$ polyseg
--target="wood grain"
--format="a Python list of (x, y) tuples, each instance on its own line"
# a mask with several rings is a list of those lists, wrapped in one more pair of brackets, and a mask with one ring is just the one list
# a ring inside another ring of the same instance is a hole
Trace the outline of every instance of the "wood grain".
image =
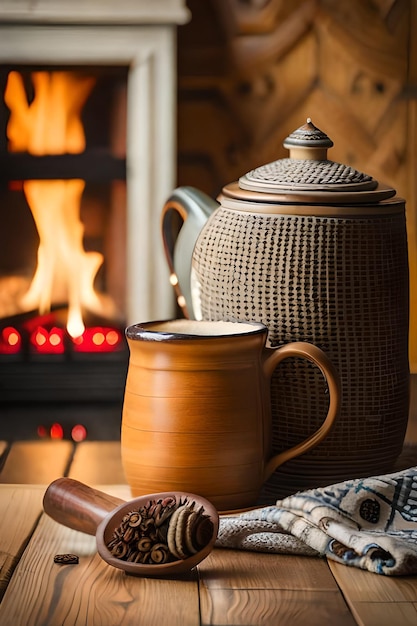
[(73, 460), (69, 472), (69, 477), (83, 482), (89, 485), (116, 484), (121, 484), (126, 483), (126, 481), (122, 466), (120, 441), (85, 441), (77, 444)]
[(417, 588), (415, 584), (416, 581), (414, 577), (393, 577), (378, 575), (352, 567), (348, 567), (330, 560), (328, 562), (331, 571), (337, 582), (349, 598), (349, 601), (360, 602), (417, 602)]
[[(0, 605), (0, 623), (4, 626), (72, 625), (117, 624), (131, 625), (142, 624), (159, 626), (164, 623), (173, 626), (194, 626), (199, 623), (199, 614), (197, 582), (192, 576), (179, 580), (153, 580), (129, 576), (103, 562), (96, 552), (95, 538), (66, 528), (43, 516), (22, 558)], [(58, 553), (73, 553), (79, 555), (79, 565), (60, 565), (53, 564), (53, 556)], [(66, 586), (72, 593), (65, 594)]]
[(417, 205), (416, 150), (417, 126), (416, 84), (417, 70), (417, 10), (415, 1), (351, 0), (347, 2), (301, 0), (291, 3), (274, 0), (267, 2), (238, 2), (234, 0), (187, 0), (194, 19), (179, 29), (178, 124), (178, 184), (195, 186), (215, 198), (224, 185), (236, 179), (253, 168), (288, 155), (282, 146), (283, 139), (309, 117), (332, 138), (335, 144), (328, 158), (353, 166), (396, 188), (399, 196), (406, 198), (409, 236), (411, 305), (410, 360), (413, 371), (417, 372)]
[(199, 567), (202, 623), (215, 625), (246, 624), (268, 626), (275, 626), (278, 622), (281, 626), (316, 625), (335, 623), (345, 626), (356, 624), (355, 623), (324, 560), (316, 558), (267, 554), (229, 550), (215, 550)]
[(205, 587), (209, 589), (292, 589), (296, 587), (308, 590), (333, 591), (338, 589), (325, 561), (315, 557), (300, 557), (292, 555), (280, 555), (223, 549), (217, 549), (199, 566), (200, 576)]
[(417, 622), (417, 605), (412, 603), (363, 603), (352, 605), (351, 608), (352, 612), (359, 626), (414, 626)]
[[(0, 535), (0, 600), (3, 595), (13, 572), (31, 535), (39, 517), (42, 511), (42, 505), (43, 489), (36, 487), (30, 489), (11, 485), (2, 487), (2, 496), (0, 500), (0, 516), (2, 527)], [(11, 528), (13, 532), (8, 532)]]
[(343, 599), (337, 591), (332, 592), (308, 591), (295, 589), (291, 590), (248, 590), (218, 589), (207, 594), (202, 594), (201, 601), (202, 623), (221, 626), (243, 624), (253, 626), (295, 626), (320, 626), (334, 624), (338, 626), (354, 626), (356, 623), (343, 601)]
[[(319, 626), (337, 624), (343, 626), (391, 626), (395, 624), (410, 626), (417, 623), (417, 576), (385, 577), (314, 557), (302, 557), (216, 549), (190, 574), (176, 580), (136, 578), (109, 566), (98, 556), (94, 537), (64, 527), (42, 513), (43, 485), (0, 485), (0, 518), (2, 522), (0, 547), (0, 625), (5, 626), (67, 626), (120, 624), (124, 626), (165, 626), (239, 626)], [(123, 499), (128, 499), (130, 491), (126, 484), (98, 486), (104, 491)], [(54, 554), (74, 553), (79, 556), (79, 565), (56, 565), (53, 560)]]
[(409, 626), (417, 624), (417, 589), (415, 577), (386, 577), (342, 565), (329, 560), (329, 567), (358, 623), (364, 625), (392, 626), (392, 624), (401, 624), (401, 626)]
[(37, 484), (47, 484), (59, 477), (64, 476), (71, 459), (73, 448), (72, 442), (60, 440), (48, 441), (38, 441), (20, 441), (13, 443), (5, 461), (3, 468), (0, 474), (0, 483)]

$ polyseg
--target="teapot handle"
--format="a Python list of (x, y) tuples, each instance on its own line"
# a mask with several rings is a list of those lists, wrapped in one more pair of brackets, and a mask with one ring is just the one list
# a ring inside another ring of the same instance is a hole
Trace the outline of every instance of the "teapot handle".
[(329, 392), (329, 405), (327, 415), (324, 421), (318, 429), (306, 439), (287, 450), (273, 456), (266, 464), (263, 480), (267, 480), (278, 467), (289, 460), (305, 453), (315, 447), (325, 438), (332, 428), (340, 410), (341, 400), (341, 380), (338, 372), (326, 354), (318, 347), (307, 342), (300, 341), (286, 344), (278, 348), (265, 348), (266, 359), (263, 364), (264, 374), (269, 381), (275, 369), (282, 360), (291, 357), (302, 357), (319, 367), (326, 381)]
[[(161, 227), (165, 253), (178, 303), (186, 318), (194, 319), (191, 289), (191, 273), (193, 249), (201, 230), (210, 216), (218, 208), (219, 203), (194, 187), (184, 186), (174, 190), (162, 209)], [(183, 222), (178, 224), (178, 215)]]

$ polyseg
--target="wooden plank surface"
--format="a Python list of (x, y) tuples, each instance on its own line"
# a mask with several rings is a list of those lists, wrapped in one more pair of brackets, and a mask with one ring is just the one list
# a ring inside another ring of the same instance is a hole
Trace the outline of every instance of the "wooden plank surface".
[(36, 440), (32, 441), (22, 441), (14, 442), (7, 456), (3, 467), (0, 474), (0, 483), (35, 484), (48, 484), (57, 478), (64, 476), (72, 457), (73, 449), (73, 443), (69, 441), (63, 440), (43, 441), (45, 440)]
[(69, 472), (70, 477), (90, 485), (115, 484), (121, 484), (126, 483), (125, 477), (122, 466), (120, 441), (85, 441), (77, 444)]
[[(338, 624), (342, 626), (391, 626), (396, 623), (406, 626), (417, 623), (417, 577), (384, 577), (317, 558), (216, 549), (198, 567), (197, 573), (182, 580), (155, 580), (130, 577), (104, 563), (96, 553), (95, 538), (65, 528), (42, 514), (42, 500), (46, 485), (56, 478), (57, 467), (64, 471), (71, 459), (73, 443), (69, 442), (16, 442), (9, 452), (7, 473), (0, 475), (0, 482), (5, 482), (5, 476), (22, 480), (26, 474), (35, 482), (42, 475), (41, 484), (29, 486), (18, 484), (0, 486), (0, 514), (3, 528), (0, 537), (0, 597), (4, 594), (0, 607), (0, 624), (69, 624), (76, 626), (80, 624), (166, 624), (174, 626), (220, 625), (283, 626)], [(69, 474), (81, 481), (126, 500), (131, 497), (128, 484), (113, 484), (121, 469), (120, 442), (84, 442), (78, 444)], [(81, 557), (78, 566), (58, 566), (53, 563), (54, 553), (74, 552)], [(54, 475), (46, 476), (48, 462), (52, 462)], [(41, 471), (36, 469), (41, 459)], [(34, 528), (34, 533), (24, 551)]]
[[(194, 574), (179, 580), (155, 580), (130, 576), (104, 562), (96, 552), (95, 538), (66, 528), (43, 515), (7, 589), (0, 607), (0, 625), (5, 626), (54, 626), (66, 624), (72, 626), (86, 626), (119, 624), (136, 626), (142, 624), (149, 626), (195, 626), (200, 623), (199, 618), (198, 583)], [(53, 563), (54, 555), (60, 553), (73, 553), (79, 556), (79, 565), (57, 565)]]
[(30, 489), (15, 485), (4, 485), (1, 490), (0, 505), (0, 515), (2, 531), (0, 535), (0, 600), (8, 584), (11, 576), (29, 539), (42, 511), (42, 501), (44, 489), (40, 487), (34, 487)]
[(355, 626), (355, 621), (352, 617), (324, 560), (319, 558), (267, 554), (230, 550), (215, 550), (199, 566), (202, 623), (223, 626), (238, 624), (251, 624), (251, 626), (296, 626), (332, 624), (343, 626)]
[(329, 560), (329, 567), (343, 594), (358, 624), (362, 626), (390, 626), (397, 624), (403, 626), (415, 626), (417, 622), (417, 576), (395, 577), (386, 577), (343, 565)]

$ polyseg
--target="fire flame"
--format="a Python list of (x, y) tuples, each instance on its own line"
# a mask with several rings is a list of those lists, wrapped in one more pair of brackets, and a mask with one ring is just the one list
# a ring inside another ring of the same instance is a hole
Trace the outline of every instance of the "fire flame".
[[(31, 283), (20, 304), (25, 310), (38, 309), (42, 315), (50, 309), (51, 303), (66, 300), (68, 304), (67, 330), (72, 337), (80, 337), (85, 329), (82, 317), (82, 307), (102, 314), (102, 301), (96, 292), (93, 285), (96, 274), (103, 261), (103, 256), (97, 252), (85, 252), (83, 245), (84, 228), (80, 218), (80, 203), (85, 184), (81, 179), (68, 180), (26, 180), (23, 184), (23, 189), (37, 228), (40, 241), (38, 250), (36, 270)], [(14, 71), (9, 73), (5, 93), (5, 101), (10, 111), (7, 133), (9, 150), (13, 152), (26, 151), (33, 155), (56, 155), (68, 153), (78, 154), (85, 150), (85, 136), (81, 116), (82, 109), (95, 83), (95, 78), (77, 76), (70, 72), (33, 72), (31, 76), (34, 90), (33, 100), (29, 102), (21, 75)]]

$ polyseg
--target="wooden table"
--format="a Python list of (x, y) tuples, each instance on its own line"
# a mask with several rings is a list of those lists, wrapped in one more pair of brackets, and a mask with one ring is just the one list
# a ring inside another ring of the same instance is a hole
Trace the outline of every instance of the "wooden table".
[[(175, 580), (136, 578), (110, 567), (97, 554), (94, 538), (59, 525), (43, 513), (42, 500), (46, 486), (58, 476), (67, 475), (125, 499), (130, 497), (120, 463), (120, 446), (118, 442), (84, 442), (77, 445), (67, 441), (40, 441), (1, 445), (0, 502), (1, 531), (0, 536), (0, 626), (54, 625), (77, 626), (145, 625), (188, 626), (206, 625), (285, 626), (309, 625), (370, 626), (415, 625), (417, 621), (417, 577), (388, 578), (329, 562), (322, 558), (264, 554), (216, 549), (190, 574)], [(79, 565), (62, 565), (54, 564), (54, 554), (73, 553), (79, 555)]]

